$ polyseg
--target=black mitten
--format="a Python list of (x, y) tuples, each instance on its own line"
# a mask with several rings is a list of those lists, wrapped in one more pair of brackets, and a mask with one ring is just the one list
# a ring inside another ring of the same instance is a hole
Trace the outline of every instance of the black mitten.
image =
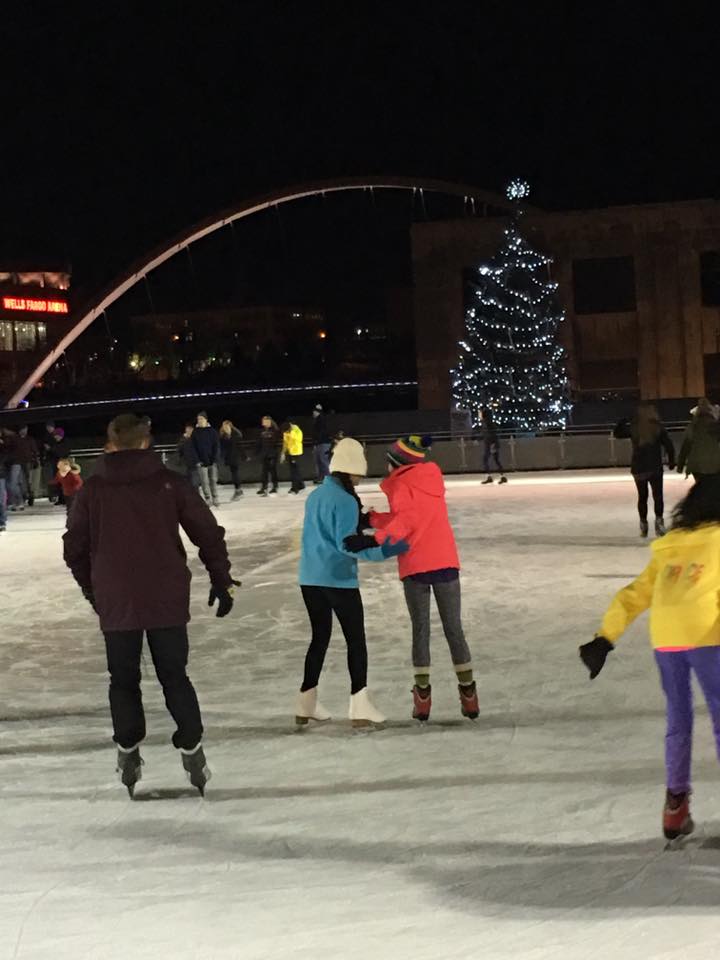
[(379, 545), (374, 536), (366, 534), (355, 534), (349, 536), (344, 539), (343, 543), (344, 549), (351, 553), (358, 553), (367, 549), (379, 547)]
[(241, 586), (241, 582), (233, 579), (231, 582), (232, 586), (228, 588), (218, 588), (212, 585), (209, 593), (208, 606), (212, 607), (217, 599), (218, 605), (216, 616), (220, 618), (227, 616), (232, 610), (234, 602), (234, 593), (233, 586)]
[(579, 653), (582, 660), (590, 672), (590, 680), (594, 679), (602, 670), (609, 652), (613, 651), (613, 644), (602, 636), (596, 636), (593, 640), (584, 644), (579, 647)]

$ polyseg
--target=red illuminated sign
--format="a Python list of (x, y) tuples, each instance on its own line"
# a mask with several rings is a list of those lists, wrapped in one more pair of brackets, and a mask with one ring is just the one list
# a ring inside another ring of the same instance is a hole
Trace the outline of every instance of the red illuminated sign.
[(17, 297), (2, 297), (3, 308), (6, 310), (31, 312), (65, 314), (69, 313), (68, 304), (64, 301)]

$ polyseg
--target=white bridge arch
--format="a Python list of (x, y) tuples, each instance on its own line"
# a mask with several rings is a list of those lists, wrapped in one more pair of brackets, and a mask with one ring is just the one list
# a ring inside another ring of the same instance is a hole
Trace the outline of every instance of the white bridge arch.
[(68, 347), (113, 303), (155, 269), (192, 244), (233, 222), (280, 205), (308, 197), (348, 191), (399, 190), (434, 193), (462, 197), (474, 210), (477, 203), (484, 210), (490, 207), (496, 210), (507, 211), (513, 210), (516, 204), (501, 195), (463, 184), (425, 178), (376, 176), (346, 178), (306, 183), (296, 187), (278, 189), (268, 194), (248, 200), (199, 222), (137, 261), (85, 306), (66, 334), (52, 347), (41, 361), (15, 390), (7, 402), (6, 409), (16, 408), (48, 370), (54, 365)]

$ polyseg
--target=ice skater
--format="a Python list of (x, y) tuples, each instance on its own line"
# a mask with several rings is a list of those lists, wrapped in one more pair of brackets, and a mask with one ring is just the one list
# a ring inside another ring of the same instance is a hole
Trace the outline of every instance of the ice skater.
[[(258, 451), (261, 457), (262, 469), (261, 488), (256, 492), (261, 496), (276, 495), (278, 491), (278, 473), (277, 466), (282, 447), (282, 436), (276, 422), (267, 414), (261, 421), (261, 430), (258, 442)], [(271, 482), (272, 486), (268, 492), (268, 487)]]
[(238, 501), (243, 495), (241, 476), (241, 466), (245, 458), (243, 447), (243, 433), (229, 420), (223, 420), (220, 430), (220, 443), (223, 459), (231, 474), (234, 490), (232, 501)]
[(709, 709), (719, 760), (720, 756), (720, 609), (718, 603), (720, 587), (720, 477), (711, 477), (695, 485), (674, 511), (672, 531), (652, 543), (652, 560), (639, 577), (616, 595), (605, 614), (599, 635), (580, 647), (580, 655), (593, 680), (599, 673), (618, 639), (639, 614), (650, 607), (650, 634), (667, 706), (667, 725), (665, 741), (666, 793), (663, 814), (663, 832), (669, 840), (691, 833), (694, 827), (689, 808), (693, 722), (693, 702), (690, 673), (695, 673)]
[(58, 461), (57, 468), (57, 472), (53, 481), (55, 486), (60, 488), (64, 499), (68, 521), (75, 498), (77, 494), (83, 485), (80, 466), (69, 459), (63, 458)]
[(218, 464), (220, 453), (220, 441), (218, 432), (210, 425), (206, 411), (201, 411), (198, 415), (191, 439), (197, 458), (197, 464), (196, 469), (199, 475), (200, 484), (205, 501), (216, 508), (220, 506), (218, 490)]
[(632, 421), (623, 420), (618, 423), (613, 432), (615, 439), (630, 439), (632, 444), (631, 471), (638, 493), (637, 507), (640, 520), (640, 536), (646, 538), (649, 532), (648, 513), (649, 488), (652, 492), (655, 517), (655, 531), (658, 536), (665, 535), (663, 484), (663, 450), (666, 454), (669, 470), (675, 470), (675, 451), (673, 443), (659, 418), (658, 411), (654, 404), (646, 402), (640, 404)]
[(471, 719), (478, 718), (479, 708), (471, 655), (464, 634), (461, 618), (460, 564), (454, 534), (448, 517), (443, 476), (438, 465), (427, 460), (431, 440), (425, 437), (412, 436), (396, 440), (387, 452), (388, 475), (380, 485), (389, 502), (390, 513), (371, 512), (369, 519), (379, 543), (402, 540), (408, 543), (410, 549), (398, 557), (399, 572), (412, 625), (413, 694), (413, 718), (427, 722), (431, 711), (430, 596), (432, 591), (437, 605), (457, 679), (462, 714)]
[(94, 473), (76, 496), (64, 541), (64, 560), (99, 618), (105, 641), (110, 682), (109, 695), (119, 773), (131, 796), (141, 775), (140, 745), (147, 731), (142, 701), (140, 663), (145, 633), (167, 707), (177, 726), (171, 742), (181, 751), (183, 766), (193, 784), (202, 793), (209, 774), (202, 745), (203, 726), (197, 696), (187, 673), (190, 576), (180, 536), (180, 527), (198, 548), (211, 580), (209, 606), (218, 603), (217, 617), (225, 617), (233, 607), (233, 585), (223, 531), (199, 494), (182, 475), (165, 468), (159, 455), (149, 450), (150, 436), (147, 424), (132, 413), (116, 417), (109, 426), (107, 453), (96, 462)]
[(330, 474), (307, 499), (302, 537), (299, 582), (311, 625), (312, 636), (305, 660), (303, 681), (296, 702), (296, 723), (302, 727), (311, 720), (321, 722), (329, 720), (331, 715), (318, 702), (318, 685), (332, 631), (333, 613), (337, 617), (347, 643), (347, 660), (351, 683), (349, 717), (354, 727), (381, 726), (386, 719), (374, 705), (367, 689), (368, 662), (363, 605), (357, 576), (358, 558), (373, 561), (382, 561), (407, 549), (404, 543), (378, 545), (373, 537), (362, 534), (368, 520), (354, 487), (367, 473), (367, 464), (362, 445), (352, 438), (343, 438), (336, 447), (330, 463)]
[(493, 419), (491, 411), (484, 406), (480, 411), (484, 444), (483, 468), (487, 476), (483, 484), (492, 484), (494, 479), (490, 471), (490, 462), (493, 458), (500, 475), (500, 485), (508, 482), (500, 458), (500, 443), (498, 431)]
[(698, 481), (706, 477), (720, 475), (720, 425), (718, 408), (702, 397), (695, 408), (691, 411), (692, 419), (686, 430), (678, 457), (677, 469)]
[(303, 455), (303, 433), (300, 427), (289, 420), (283, 423), (281, 428), (283, 440), (281, 462), (289, 461), (291, 480), (290, 494), (298, 494), (305, 489), (305, 484), (302, 478), (301, 465), (301, 459)]

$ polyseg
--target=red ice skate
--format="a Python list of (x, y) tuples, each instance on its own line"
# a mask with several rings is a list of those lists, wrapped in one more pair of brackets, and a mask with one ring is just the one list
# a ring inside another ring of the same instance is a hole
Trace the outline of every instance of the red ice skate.
[(461, 706), (462, 715), (473, 720), (477, 718), (479, 714), (479, 705), (475, 681), (469, 684), (459, 684), (458, 688)]
[(666, 839), (671, 840), (691, 834), (694, 829), (694, 824), (690, 814), (688, 793), (675, 794), (667, 789), (665, 804), (663, 812), (663, 831)]
[(414, 707), (412, 717), (424, 723), (429, 719), (432, 704), (431, 691), (431, 686), (421, 688), (415, 685), (412, 689)]

